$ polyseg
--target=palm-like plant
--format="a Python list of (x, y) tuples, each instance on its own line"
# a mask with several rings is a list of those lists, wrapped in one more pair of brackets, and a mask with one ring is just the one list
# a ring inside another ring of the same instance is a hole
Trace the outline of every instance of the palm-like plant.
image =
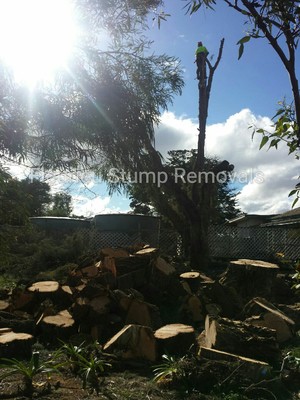
[(179, 372), (179, 360), (170, 355), (164, 354), (162, 357), (164, 361), (164, 362), (156, 366), (153, 370), (155, 377), (154, 375), (154, 380), (158, 382), (167, 381), (167, 382), (172, 381), (175, 379)]
[(80, 376), (83, 382), (83, 388), (86, 388), (88, 383), (98, 392), (99, 382), (99, 376), (103, 374), (107, 368), (111, 367), (111, 364), (106, 361), (99, 353), (99, 346), (96, 342), (92, 347), (88, 346), (84, 346), (84, 342), (78, 346), (74, 345), (70, 343), (63, 343), (63, 344), (56, 354), (56, 356), (64, 355), (68, 358), (64, 364), (70, 366), (74, 373)]
[(24, 389), (24, 393), (31, 396), (34, 390), (34, 377), (39, 374), (45, 374), (49, 375), (54, 372), (59, 372), (59, 366), (54, 364), (50, 361), (41, 361), (39, 352), (33, 352), (31, 358), (29, 362), (21, 361), (14, 358), (10, 359), (6, 358), (0, 358), (0, 369), (3, 369), (4, 371), (0, 376), (1, 379), (4, 379), (10, 376), (16, 375), (20, 375), (23, 377)]

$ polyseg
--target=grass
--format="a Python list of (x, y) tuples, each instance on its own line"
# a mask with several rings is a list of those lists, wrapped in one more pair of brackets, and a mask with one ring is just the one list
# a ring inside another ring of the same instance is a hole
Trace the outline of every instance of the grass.
[(58, 366), (53, 365), (52, 361), (41, 361), (39, 352), (33, 352), (32, 356), (29, 362), (23, 361), (18, 360), (14, 358), (10, 359), (6, 358), (0, 358), (0, 370), (4, 371), (0, 375), (0, 379), (4, 379), (11, 376), (18, 375), (22, 376), (24, 388), (23, 389), (24, 394), (30, 397), (32, 397), (34, 390), (34, 379), (37, 375), (44, 374), (48, 377), (54, 372), (58, 372)]

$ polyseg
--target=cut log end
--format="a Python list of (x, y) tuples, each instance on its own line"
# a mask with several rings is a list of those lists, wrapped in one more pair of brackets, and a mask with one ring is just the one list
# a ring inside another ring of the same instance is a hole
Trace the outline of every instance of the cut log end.
[(42, 281), (40, 282), (36, 282), (31, 285), (28, 289), (29, 292), (50, 293), (53, 293), (59, 290), (59, 283), (56, 281)]

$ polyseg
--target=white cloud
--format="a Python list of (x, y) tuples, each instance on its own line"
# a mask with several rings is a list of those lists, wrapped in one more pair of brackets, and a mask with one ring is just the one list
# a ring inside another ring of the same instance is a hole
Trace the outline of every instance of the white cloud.
[[(227, 160), (235, 165), (235, 179), (241, 188), (238, 196), (240, 208), (244, 211), (250, 213), (272, 214), (285, 211), (290, 209), (293, 198), (288, 198), (288, 194), (298, 181), (300, 163), (292, 155), (288, 155), (287, 147), (283, 144), (279, 146), (278, 150), (273, 149), (267, 150), (267, 146), (259, 151), (260, 135), (256, 133), (252, 141), (252, 131), (248, 125), (267, 128), (271, 125), (271, 121), (268, 117), (256, 116), (248, 109), (244, 109), (229, 117), (225, 122), (211, 125), (207, 127), (206, 150), (208, 156), (216, 156), (221, 160)], [(101, 213), (124, 212), (128, 210), (128, 202), (118, 203), (115, 196), (111, 197), (105, 192), (105, 188), (99, 189), (99, 181), (90, 174), (79, 176), (58, 175), (48, 180), (48, 176), (42, 176), (50, 184), (52, 193), (66, 189), (73, 197), (74, 214), (90, 216)], [(197, 148), (198, 122), (186, 116), (177, 116), (171, 112), (167, 112), (162, 115), (160, 126), (156, 130), (156, 147), (165, 157), (168, 150), (175, 150)], [(22, 166), (14, 165), (10, 169), (19, 180), (27, 176), (35, 177), (30, 171)], [(96, 196), (97, 193), (102, 193), (102, 196)]]
[[(226, 159), (235, 166), (235, 174), (236, 180), (242, 187), (238, 196), (240, 207), (244, 212), (267, 214), (278, 213), (290, 209), (293, 198), (288, 198), (288, 194), (295, 185), (300, 173), (299, 167), (300, 163), (292, 155), (288, 155), (287, 145), (280, 144), (278, 150), (273, 149), (267, 150), (267, 146), (259, 151), (259, 146), (261, 138), (260, 134), (255, 134), (252, 141), (252, 129), (248, 129), (250, 125), (269, 129), (272, 122), (268, 117), (256, 116), (248, 109), (244, 109), (229, 117), (225, 122), (211, 125), (207, 127), (206, 148), (207, 156), (215, 156), (222, 160)], [(176, 117), (172, 112), (163, 114), (161, 126), (157, 129), (157, 148), (164, 155), (170, 150), (195, 148), (197, 141), (197, 122), (185, 117)]]
[(82, 195), (75, 195), (72, 197), (73, 201), (73, 213), (77, 215), (92, 216), (98, 214), (102, 214), (109, 213), (113, 212), (113, 209), (108, 207), (111, 200), (110, 196), (101, 197), (97, 197), (90, 199)]
[(177, 117), (174, 113), (170, 112), (165, 112), (161, 118), (161, 124), (157, 127), (156, 132), (156, 147), (161, 153), (165, 157), (169, 150), (176, 150), (196, 148), (197, 144), (197, 126), (195, 122), (191, 119), (185, 116)]

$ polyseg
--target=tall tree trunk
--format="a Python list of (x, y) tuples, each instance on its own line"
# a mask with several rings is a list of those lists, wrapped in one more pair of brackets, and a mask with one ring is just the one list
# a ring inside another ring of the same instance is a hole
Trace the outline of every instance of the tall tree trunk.
[[(212, 206), (212, 198), (214, 194), (214, 182), (200, 182), (193, 185), (191, 195), (179, 185), (174, 178), (164, 166), (160, 156), (149, 139), (146, 143), (146, 149), (151, 161), (149, 164), (157, 174), (166, 173), (167, 179), (163, 186), (163, 192), (160, 201), (165, 203), (165, 208), (167, 208), (169, 199), (168, 194), (174, 196), (176, 200), (178, 220), (173, 223), (176, 227), (179, 221), (183, 225), (181, 231), (185, 231), (185, 243), (189, 243), (189, 259), (193, 268), (201, 269), (205, 269), (208, 263), (209, 252), (208, 243), (208, 230)], [(197, 155), (194, 167), (195, 173), (204, 172), (205, 166), (205, 141), (206, 127), (210, 94), (214, 73), (220, 62), (222, 56), (224, 41), (222, 38), (217, 59), (213, 66), (205, 57), (203, 61), (204, 73), (201, 73), (201, 78), (199, 81), (199, 127)], [(206, 72), (207, 65), (209, 73), (207, 76)], [(181, 220), (184, 215), (184, 221)]]

